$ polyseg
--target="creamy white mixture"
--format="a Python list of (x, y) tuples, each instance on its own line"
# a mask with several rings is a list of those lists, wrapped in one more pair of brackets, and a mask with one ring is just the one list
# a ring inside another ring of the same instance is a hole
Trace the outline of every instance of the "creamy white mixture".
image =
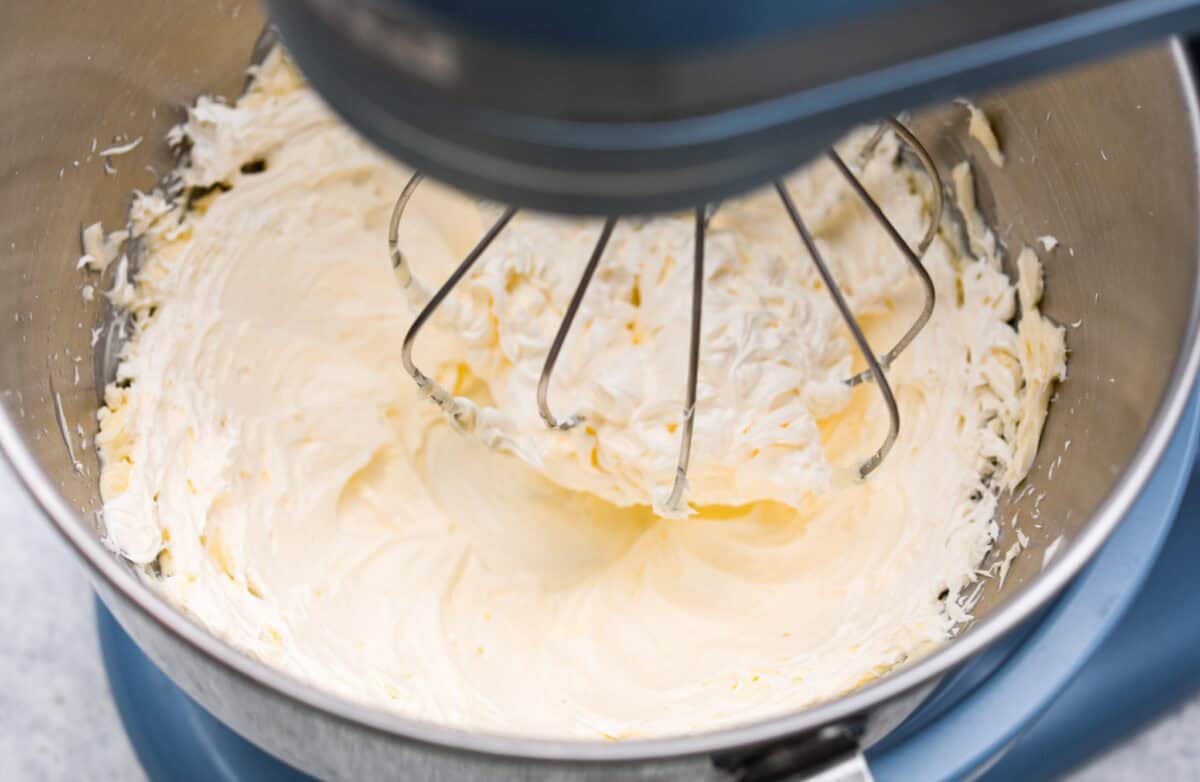
[[(559, 416), (581, 411), (588, 420), (571, 432), (548, 432), (536, 415), (534, 388), (549, 344), (599, 228), (597, 222), (520, 215), (421, 337), (416, 358), (424, 370), (479, 406), (475, 431), (460, 434), (418, 392), (400, 364), (401, 341), (414, 313), (390, 269), (384, 240), (390, 210), (409, 174), (368, 147), (330, 113), (277, 52), (236, 107), (202, 98), (173, 138), (191, 142), (178, 183), (206, 196), (138, 195), (129, 228), (145, 252), (132, 285), (119, 267), (115, 298), (133, 313), (132, 332), (101, 417), (104, 512), (110, 543), (133, 562), (158, 564), (151, 583), (203, 626), (250, 654), (323, 688), (422, 718), (493, 732), (589, 738), (623, 738), (697, 731), (764, 716), (842, 694), (935, 647), (968, 617), (970, 584), (993, 541), (995, 497), (1024, 477), (1036, 448), (1051, 384), (1064, 375), (1064, 333), (1037, 314), (1041, 269), (1031, 249), (1021, 253), (1019, 287), (1002, 274), (995, 240), (975, 217), (969, 168), (954, 173), (970, 236), (965, 248), (947, 228), (924, 258), (939, 293), (934, 318), (889, 374), (902, 410), (901, 436), (882, 467), (865, 482), (844, 479), (882, 440), (887, 419), (874, 385), (850, 391), (843, 383), (862, 363), (773, 193), (723, 205), (708, 242), (703, 347), (688, 518), (662, 518), (649, 507), (673, 476), (684, 388), (692, 249), (691, 216), (621, 221), (564, 352), (549, 398)], [(921, 291), (896, 248), (833, 169), (819, 162), (787, 182), (873, 343), (882, 350), (918, 312)], [(494, 212), (428, 183), (414, 200), (400, 238), (419, 278), (432, 287), (464, 255)], [(905, 236), (916, 242), (930, 219), (925, 179), (896, 164), (897, 141), (885, 138), (861, 177)]]

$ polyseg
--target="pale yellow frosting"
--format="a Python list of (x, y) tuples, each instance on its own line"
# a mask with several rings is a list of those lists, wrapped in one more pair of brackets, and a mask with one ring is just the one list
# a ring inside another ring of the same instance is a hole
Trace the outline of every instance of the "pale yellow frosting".
[[(789, 222), (769, 192), (724, 205), (709, 237), (701, 376), (689, 518), (660, 518), (649, 505), (672, 477), (684, 387), (692, 230), (689, 216), (622, 221), (560, 362), (550, 398), (558, 413), (584, 412), (587, 422), (571, 432), (548, 432), (536, 416), (533, 390), (550, 341), (599, 225), (535, 215), (519, 217), (421, 338), (416, 353), (420, 366), (479, 407), (481, 423), (471, 435), (455, 432), (400, 366), (401, 341), (414, 313), (390, 269), (384, 238), (391, 207), (409, 175), (345, 129), (276, 52), (236, 107), (201, 99), (174, 138), (192, 143), (178, 180), (188, 188), (222, 187), (192, 202), (160, 193), (136, 197), (130, 227), (145, 253), (133, 287), (120, 295), (133, 314), (132, 333), (101, 416), (104, 516), (112, 546), (134, 562), (159, 565), (149, 582), (197, 622), (247, 653), (319, 687), (414, 716), (491, 732), (594, 739), (678, 734), (759, 718), (837, 696), (938, 645), (968, 614), (967, 592), (993, 539), (996, 495), (1022, 479), (1037, 443), (1051, 382), (1064, 374), (1063, 331), (1037, 315), (1041, 271), (1031, 250), (1021, 258), (1021, 326), (1013, 328), (1017, 294), (981, 224), (971, 228), (975, 259), (945, 231), (925, 256), (940, 297), (932, 321), (889, 374), (902, 409), (901, 437), (883, 466), (864, 483), (834, 479), (875, 450), (887, 421), (874, 386), (848, 390), (842, 381), (862, 365)], [(832, 169), (819, 163), (789, 179), (789, 186), (876, 347), (885, 348), (915, 316), (921, 292), (894, 246)], [(427, 288), (467, 251), (494, 210), (428, 184), (405, 218), (401, 242)], [(923, 177), (896, 165), (896, 139), (887, 138), (865, 167), (862, 179), (912, 242), (930, 219)]]

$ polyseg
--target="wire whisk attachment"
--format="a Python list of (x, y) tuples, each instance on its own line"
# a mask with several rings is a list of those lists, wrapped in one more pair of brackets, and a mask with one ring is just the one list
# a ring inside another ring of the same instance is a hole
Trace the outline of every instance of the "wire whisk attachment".
[[(873, 147), (887, 130), (891, 130), (916, 158), (931, 183), (932, 206), (928, 228), (915, 248), (910, 246), (835, 149), (827, 150), (826, 156), (898, 248), (922, 286), (923, 302), (918, 317), (883, 355), (876, 355), (819, 249), (810, 230), (782, 180), (773, 183), (777, 194), (867, 367), (844, 382), (851, 387), (872, 381), (877, 387), (888, 414), (889, 426), (883, 442), (858, 468), (858, 476), (865, 478), (878, 468), (895, 444), (900, 428), (900, 410), (886, 372), (923, 329), (934, 312), (935, 284), (920, 261), (938, 233), (944, 207), (944, 186), (931, 156), (911, 131), (896, 119), (885, 119), (867, 147)], [(388, 243), (394, 274), (418, 314), (403, 339), (402, 364), (422, 393), (436, 403), (459, 429), (466, 431), (474, 429), (476, 405), (453, 394), (417, 368), (412, 357), (414, 343), (422, 328), (516, 215), (517, 207), (507, 207), (442, 285), (431, 296), (413, 275), (397, 239), (404, 212), (424, 176), (414, 173), (396, 202), (389, 225)], [(698, 375), (702, 336), (705, 242), (707, 228), (717, 206), (698, 206), (694, 213), (693, 266), (688, 364), (677, 464), (670, 493), (658, 509), (666, 515), (686, 515), (685, 496), (696, 414)], [(549, 429), (568, 430), (583, 422), (581, 414), (556, 415), (550, 406), (549, 391), (554, 370), (571, 328), (614, 231), (618, 217), (606, 217), (546, 357), (537, 384), (536, 403), (539, 416)]]

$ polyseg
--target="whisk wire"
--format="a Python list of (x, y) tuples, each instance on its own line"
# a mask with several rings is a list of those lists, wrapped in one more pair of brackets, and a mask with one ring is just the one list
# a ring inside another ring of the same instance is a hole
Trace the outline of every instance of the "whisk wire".
[[(920, 261), (919, 257), (909, 246), (875, 200), (849, 169), (836, 151), (831, 150), (826, 154), (900, 250), (921, 282), (924, 294), (922, 311), (891, 349), (879, 357), (879, 363), (884, 369), (888, 369), (894, 361), (924, 327), (933, 313), (935, 298), (935, 291), (932, 279)], [(870, 370), (864, 370), (846, 381), (852, 386), (857, 385), (874, 377)]]
[(664, 504), (666, 511), (674, 513), (679, 512), (686, 488), (695, 420), (699, 361), (702, 327), (702, 308), (704, 273), (705, 236), (708, 220), (705, 207), (698, 207), (695, 214), (693, 280), (687, 385), (681, 430), (680, 447), (675, 475), (670, 495)]
[(817, 270), (866, 362), (887, 407), (889, 418), (889, 430), (883, 443), (859, 468), (859, 475), (864, 478), (876, 469), (891, 449), (898, 436), (900, 424), (899, 412), (897, 403), (880, 361), (875, 354), (828, 267), (811, 234), (786, 188), (781, 182), (776, 182), (775, 187), (789, 217), (800, 236)]
[(469, 430), (473, 424), (471, 409), (450, 392), (420, 370), (412, 358), (414, 343), (421, 330), (449, 294), (459, 283), (517, 212), (517, 207), (508, 207), (479, 241), (467, 256), (421, 310), (406, 333), (403, 340), (401, 357), (404, 368), (417, 384), (420, 391), (434, 401), (461, 428)]
[(419, 309), (428, 303), (429, 293), (420, 282), (413, 276), (406, 257), (399, 245), (399, 229), (402, 218), (412, 197), (424, 178), (422, 174), (418, 172), (413, 174), (403, 189), (396, 203), (391, 216), (388, 233), (388, 245), (394, 276), (409, 299), (409, 304), (415, 309)]
[[(880, 206), (835, 150), (829, 149), (827, 156), (901, 252), (920, 282), (923, 292), (922, 310), (916, 319), (894, 345), (878, 359), (882, 367), (888, 369), (925, 326), (933, 313), (936, 297), (935, 288), (931, 277), (921, 262), (921, 258), (937, 234), (944, 206), (944, 195), (941, 181), (930, 156), (923, 146), (905, 126), (893, 119), (887, 119), (880, 129), (890, 127), (915, 154), (931, 181), (934, 201), (928, 227), (915, 252), (910, 246)], [(874, 374), (868, 368), (850, 378), (847, 383), (853, 387), (874, 378)]]
[(548, 391), (553, 371), (574, 319), (582, 303), (589, 285), (614, 229), (616, 222), (616, 217), (608, 217), (604, 223), (591, 255), (571, 299), (547, 356), (540, 375), (537, 390), (537, 402), (539, 415), (550, 429), (568, 430), (582, 422), (584, 416), (573, 414), (563, 419), (557, 419), (550, 409), (548, 402)]

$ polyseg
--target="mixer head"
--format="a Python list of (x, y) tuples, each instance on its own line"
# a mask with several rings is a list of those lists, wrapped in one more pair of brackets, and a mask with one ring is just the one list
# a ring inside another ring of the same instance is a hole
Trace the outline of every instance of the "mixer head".
[(531, 0), (267, 0), (271, 12), (302, 71), (338, 112), (384, 150), (441, 181), (500, 202), (552, 211), (604, 215), (688, 209), (757, 187), (814, 158), (849, 128), (908, 108), (956, 96), (1200, 25), (1200, 0), (740, 0), (607, 0), (595, 3)]

